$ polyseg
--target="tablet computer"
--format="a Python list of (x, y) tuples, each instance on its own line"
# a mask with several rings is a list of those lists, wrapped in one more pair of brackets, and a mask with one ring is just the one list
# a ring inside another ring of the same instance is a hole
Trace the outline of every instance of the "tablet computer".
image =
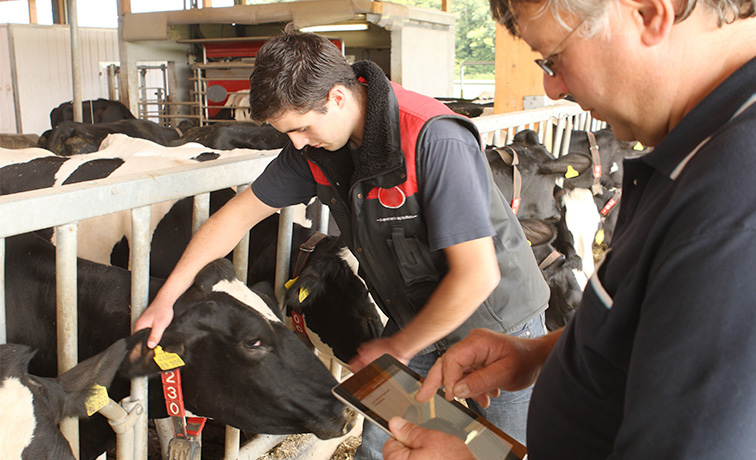
[(447, 401), (440, 389), (428, 403), (419, 403), (414, 399), (422, 383), (423, 378), (387, 353), (333, 388), (332, 392), (339, 400), (352, 407), (389, 434), (388, 421), (392, 416), (400, 416), (417, 425), (442, 431), (462, 439), (479, 460), (522, 460), (526, 458), (526, 447), (456, 400)]

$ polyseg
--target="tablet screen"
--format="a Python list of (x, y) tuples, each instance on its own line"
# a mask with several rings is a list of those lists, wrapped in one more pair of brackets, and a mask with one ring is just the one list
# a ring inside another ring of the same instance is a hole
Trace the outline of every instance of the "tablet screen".
[(334, 394), (361, 412), (369, 419), (388, 431), (387, 421), (394, 416), (400, 416), (415, 424), (447, 433), (462, 439), (479, 460), (502, 459), (512, 460), (521, 459), (525, 454), (525, 448), (480, 416), (456, 401), (447, 401), (439, 391), (430, 401), (421, 404), (414, 399), (421, 386), (421, 378), (411, 370), (388, 355), (384, 355), (333, 389)]

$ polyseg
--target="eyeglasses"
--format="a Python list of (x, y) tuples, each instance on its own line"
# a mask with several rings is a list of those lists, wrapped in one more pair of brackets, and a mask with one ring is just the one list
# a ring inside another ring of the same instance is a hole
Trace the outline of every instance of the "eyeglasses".
[(584, 17), (565, 37), (554, 49), (555, 50), (544, 58), (540, 59), (535, 59), (535, 63), (543, 70), (545, 74), (552, 78), (556, 77), (556, 71), (554, 67), (556, 63), (554, 60), (555, 54), (556, 56), (558, 50), (564, 45), (573, 33), (580, 28), (580, 27), (587, 18), (588, 17)]

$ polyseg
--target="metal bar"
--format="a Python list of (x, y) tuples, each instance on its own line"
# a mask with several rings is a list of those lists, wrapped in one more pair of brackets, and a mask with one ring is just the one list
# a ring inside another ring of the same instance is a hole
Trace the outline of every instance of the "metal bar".
[(563, 138), (562, 143), (561, 150), (558, 156), (560, 157), (568, 154), (571, 140), (571, 136), (573, 127), (573, 117), (568, 117), (566, 122), (566, 126), (564, 130)]
[(233, 158), (214, 160), (212, 164), (206, 163), (179, 166), (151, 172), (147, 175), (137, 174), (114, 178), (97, 180), (51, 188), (0, 196), (0, 216), (19, 216), (24, 218), (0, 219), (0, 238), (81, 220), (88, 218), (193, 195), (240, 184), (249, 183), (257, 177), (278, 152), (274, 151), (256, 152)]
[(111, 64), (107, 66), (108, 91), (108, 98), (113, 101), (118, 100), (116, 89), (116, 64)]
[(208, 220), (210, 205), (210, 193), (202, 193), (204, 194), (199, 194), (194, 197), (193, 206), (192, 233), (196, 233), (204, 222)]
[(68, 18), (70, 31), (71, 49), (71, 53), (73, 93), (72, 103), (73, 107), (73, 121), (78, 122), (83, 122), (82, 93), (82, 61), (80, 49), (77, 0), (68, 0)]
[[(77, 324), (77, 227), (75, 223), (56, 227), (56, 310), (58, 369), (59, 375), (73, 368), (78, 363)], [(75, 458), (79, 459), (79, 439), (78, 420), (74, 418), (66, 418), (60, 424), (60, 429), (63, 434), (70, 444)]]
[[(249, 242), (249, 232), (247, 232), (234, 249), (233, 254), (233, 260), (236, 277), (246, 284), (248, 279)], [(235, 460), (239, 459), (240, 451), (240, 430), (231, 426), (226, 426), (225, 435), (225, 449), (224, 460)], [(250, 186), (245, 184), (237, 187), (237, 194), (241, 193)]]
[(167, 72), (167, 100), (168, 114), (167, 118), (171, 121), (170, 125), (174, 128), (178, 126), (178, 123), (173, 123), (173, 119), (178, 116), (178, 111), (176, 106), (178, 90), (178, 82), (176, 72), (176, 66), (175, 61), (168, 61)]
[[(149, 267), (151, 206), (148, 205), (132, 209), (131, 214), (132, 236), (130, 256), (131, 274), (131, 322), (132, 330), (136, 321), (149, 304)], [(146, 377), (139, 377), (131, 380), (131, 401), (137, 402), (143, 406), (144, 412), (139, 416), (133, 429), (134, 433), (134, 460), (147, 460), (148, 434), (148, 383)]]
[(6, 315), (5, 292), (5, 238), (0, 238), (0, 345), (7, 343), (7, 322)]
[(238, 460), (240, 453), (240, 430), (230, 426), (226, 426), (225, 449), (224, 460)]
[(563, 136), (564, 134), (564, 129), (566, 121), (564, 117), (560, 117), (558, 120), (552, 148), (552, 154), (557, 157), (560, 155)]
[(291, 255), (293, 213), (292, 207), (287, 207), (280, 210), (280, 216), (278, 234), (277, 256), (276, 271), (274, 281), (274, 286), (275, 294), (282, 312), (284, 306), (285, 284), (288, 280)]

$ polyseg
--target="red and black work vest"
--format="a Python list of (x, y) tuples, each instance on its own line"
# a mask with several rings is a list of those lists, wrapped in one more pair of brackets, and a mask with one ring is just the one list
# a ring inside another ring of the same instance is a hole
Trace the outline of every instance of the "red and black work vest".
[[(448, 270), (447, 262), (443, 251), (431, 251), (428, 242), (428, 233), (418, 189), (416, 158), (425, 131), (430, 124), (441, 118), (451, 118), (463, 125), (479, 140), (477, 128), (468, 119), (455, 114), (439, 101), (407, 90), (385, 79), (376, 85), (376, 77), (368, 80), (368, 107), (378, 96), (383, 98), (385, 112), (377, 115), (379, 121), (371, 120), (371, 111), (367, 114), (363, 144), (353, 161), (347, 148), (334, 153), (315, 148), (303, 151), (317, 184), (317, 193), (320, 200), (329, 207), (345, 241), (359, 261), (361, 275), (366, 282), (374, 299), (387, 316), (402, 327), (417, 314)], [(496, 232), (494, 241), (502, 277), (500, 284), (489, 297), (462, 326), (427, 350), (444, 349), (463, 338), (473, 328), (484, 327), (504, 332), (544, 311), (548, 302), (549, 292), (519, 225), (500, 192), (493, 183), (489, 170), (491, 197), (490, 215)]]

